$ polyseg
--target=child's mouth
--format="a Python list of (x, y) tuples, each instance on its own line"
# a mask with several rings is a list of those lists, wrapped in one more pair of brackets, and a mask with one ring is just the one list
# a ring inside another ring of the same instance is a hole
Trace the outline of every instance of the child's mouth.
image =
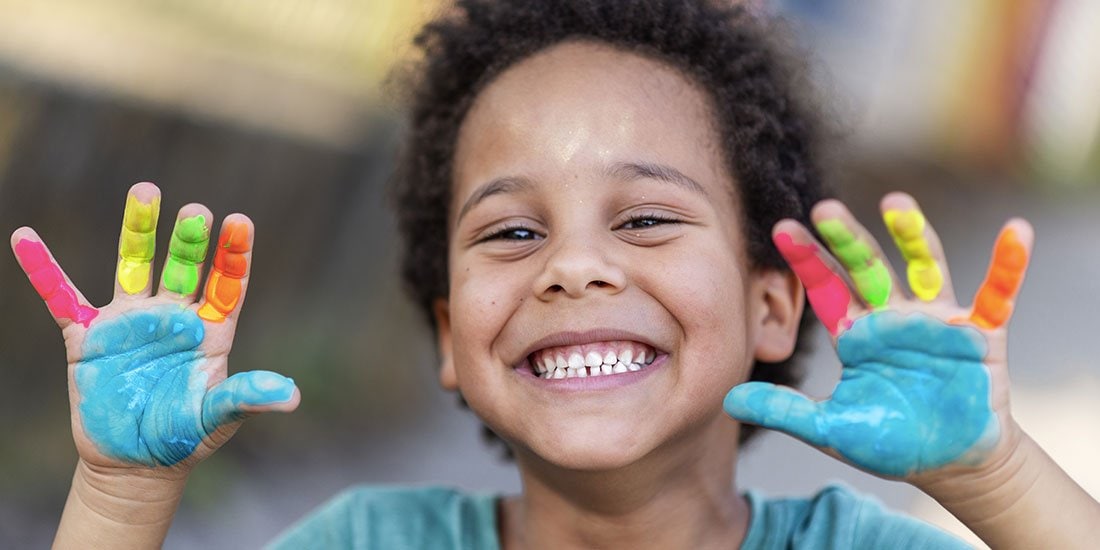
[(656, 350), (648, 345), (632, 341), (611, 341), (577, 345), (561, 346), (542, 349), (530, 354), (527, 361), (534, 375), (544, 379), (581, 378), (601, 376), (609, 376), (642, 370), (652, 363), (657, 355)]

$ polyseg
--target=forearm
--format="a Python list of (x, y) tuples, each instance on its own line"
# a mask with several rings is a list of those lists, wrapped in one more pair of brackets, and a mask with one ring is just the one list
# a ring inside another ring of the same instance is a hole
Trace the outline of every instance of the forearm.
[(171, 524), (186, 482), (186, 477), (173, 472), (165, 472), (161, 475), (121, 475), (98, 471), (79, 461), (54, 543), (54, 548), (96, 548), (129, 549), (160, 548)]
[(997, 549), (1064, 548), (1095, 548), (1100, 531), (1100, 504), (1067, 475), (1040, 446), (1021, 430), (1013, 451), (1007, 454), (1005, 460), (982, 472), (964, 476), (954, 476), (931, 482), (921, 487), (990, 546)]

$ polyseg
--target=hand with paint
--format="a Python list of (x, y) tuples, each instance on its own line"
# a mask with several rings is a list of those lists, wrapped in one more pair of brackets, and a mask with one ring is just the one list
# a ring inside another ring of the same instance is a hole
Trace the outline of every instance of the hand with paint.
[[(120, 239), (114, 298), (110, 304), (98, 308), (91, 305), (63, 272), (38, 235), (28, 227), (15, 230), (11, 240), (15, 256), (61, 329), (66, 343), (73, 433), (80, 460), (66, 512), (80, 515), (81, 506), (90, 506), (105, 494), (115, 497), (88, 517), (117, 515), (129, 519), (158, 511), (147, 500), (149, 491), (163, 491), (168, 522), (190, 469), (226, 442), (247, 417), (267, 411), (293, 411), (301, 398), (292, 380), (268, 371), (250, 371), (227, 377), (227, 361), (248, 280), (253, 231), (250, 219), (237, 213), (224, 219), (202, 301), (198, 301), (201, 277), (210, 238), (212, 215), (206, 207), (192, 203), (181, 208), (174, 227), (158, 291), (153, 295), (152, 268), (161, 192), (151, 183), (133, 185), (127, 197)], [(137, 511), (117, 509), (127, 488), (139, 488), (135, 501), (145, 506)], [(68, 532), (64, 518), (58, 541)]]
[(818, 403), (793, 390), (755, 382), (737, 386), (726, 396), (725, 409), (734, 418), (786, 432), (872, 473), (883, 476), (916, 480), (955, 465), (978, 468), (997, 461), (1019, 440), (1019, 431), (1009, 413), (1005, 329), (1027, 265), (1033, 235), (1030, 226), (1022, 220), (1009, 221), (997, 239), (989, 272), (970, 309), (959, 305), (952, 289), (939, 239), (910, 196), (898, 193), (886, 196), (882, 204), (886, 225), (907, 263), (905, 286), (888, 265), (877, 243), (839, 201), (826, 201), (816, 206), (811, 216), (828, 249), (819, 245), (809, 230), (790, 219), (777, 224), (773, 234), (776, 245), (804, 285), (810, 305), (832, 335), (844, 372), (831, 397)]

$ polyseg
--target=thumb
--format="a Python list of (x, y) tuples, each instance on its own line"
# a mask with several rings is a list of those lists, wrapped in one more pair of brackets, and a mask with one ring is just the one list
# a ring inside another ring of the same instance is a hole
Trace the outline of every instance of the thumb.
[(220, 427), (231, 422), (236, 422), (260, 413), (273, 411), (290, 412), (296, 408), (300, 400), (300, 395), (296, 386), (291, 379), (270, 371), (250, 371), (233, 375), (209, 390), (203, 399), (202, 425), (207, 433), (212, 433)]
[(732, 388), (724, 400), (723, 407), (726, 413), (740, 421), (758, 425), (783, 432), (816, 446), (826, 446), (826, 426), (818, 421), (822, 416), (820, 405), (804, 395), (789, 388), (763, 382), (748, 382)]

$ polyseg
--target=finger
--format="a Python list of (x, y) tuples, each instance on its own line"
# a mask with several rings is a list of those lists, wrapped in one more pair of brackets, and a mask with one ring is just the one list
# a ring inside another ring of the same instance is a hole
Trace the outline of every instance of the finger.
[(1025, 220), (1015, 219), (1007, 223), (999, 235), (994, 247), (991, 263), (985, 279), (977, 292), (970, 317), (971, 323), (984, 328), (998, 328), (1007, 323), (1012, 314), (1014, 303), (1024, 277), (1029, 261), (1029, 253), (1034, 239), (1032, 227)]
[(198, 310), (198, 315), (207, 321), (220, 322), (237, 315), (246, 290), (251, 259), (251, 253), (253, 238), (253, 225), (247, 217), (241, 214), (233, 214), (224, 219), (211, 271), (207, 281), (203, 302)]
[(849, 328), (852, 320), (860, 315), (860, 305), (852, 301), (849, 286), (846, 281), (837, 274), (838, 269), (831, 267), (832, 258), (818, 246), (812, 235), (800, 224), (792, 220), (784, 220), (777, 223), (773, 231), (773, 240), (779, 251), (805, 287), (808, 299), (812, 308), (831, 335), (835, 336), (842, 330)]
[(211, 229), (212, 215), (207, 207), (193, 203), (181, 208), (177, 216), (169, 246), (169, 250), (162, 275), (159, 295), (170, 296), (183, 303), (192, 303), (197, 296), (203, 266), (207, 253)]
[(816, 420), (821, 416), (820, 404), (791, 389), (764, 382), (748, 382), (732, 388), (724, 400), (723, 407), (727, 414), (740, 421), (758, 425), (786, 433), (813, 445), (823, 447), (827, 441), (823, 425)]
[(877, 242), (863, 226), (856, 221), (854, 217), (843, 204), (835, 200), (826, 200), (815, 206), (811, 214), (815, 227), (833, 254), (845, 268), (864, 302), (873, 309), (880, 309), (886, 306), (889, 301), (897, 278), (884, 260), (884, 256)]
[(927, 302), (938, 300), (954, 303), (956, 299), (950, 280), (940, 239), (926, 219), (913, 198), (905, 193), (895, 192), (887, 195), (882, 200), (881, 207), (885, 224), (907, 264), (907, 279), (911, 290), (918, 299)]
[(76, 322), (87, 328), (91, 322), (99, 313), (75, 287), (60, 267), (38, 235), (29, 227), (21, 227), (14, 232), (11, 238), (11, 245), (20, 265), (38, 294), (45, 302), (49, 311), (62, 330)]
[(205, 396), (203, 402), (202, 424), (206, 433), (213, 433), (218, 427), (234, 422), (240, 421), (250, 416), (270, 411), (290, 412), (297, 408), (300, 401), (300, 394), (293, 380), (273, 372), (265, 371), (251, 371), (236, 374), (210, 389)]
[(122, 228), (119, 241), (119, 256), (116, 273), (116, 298), (126, 296), (145, 297), (151, 294), (150, 276), (156, 241), (156, 228), (159, 216), (160, 200), (160, 191), (153, 183), (143, 182), (131, 187), (127, 197)]

